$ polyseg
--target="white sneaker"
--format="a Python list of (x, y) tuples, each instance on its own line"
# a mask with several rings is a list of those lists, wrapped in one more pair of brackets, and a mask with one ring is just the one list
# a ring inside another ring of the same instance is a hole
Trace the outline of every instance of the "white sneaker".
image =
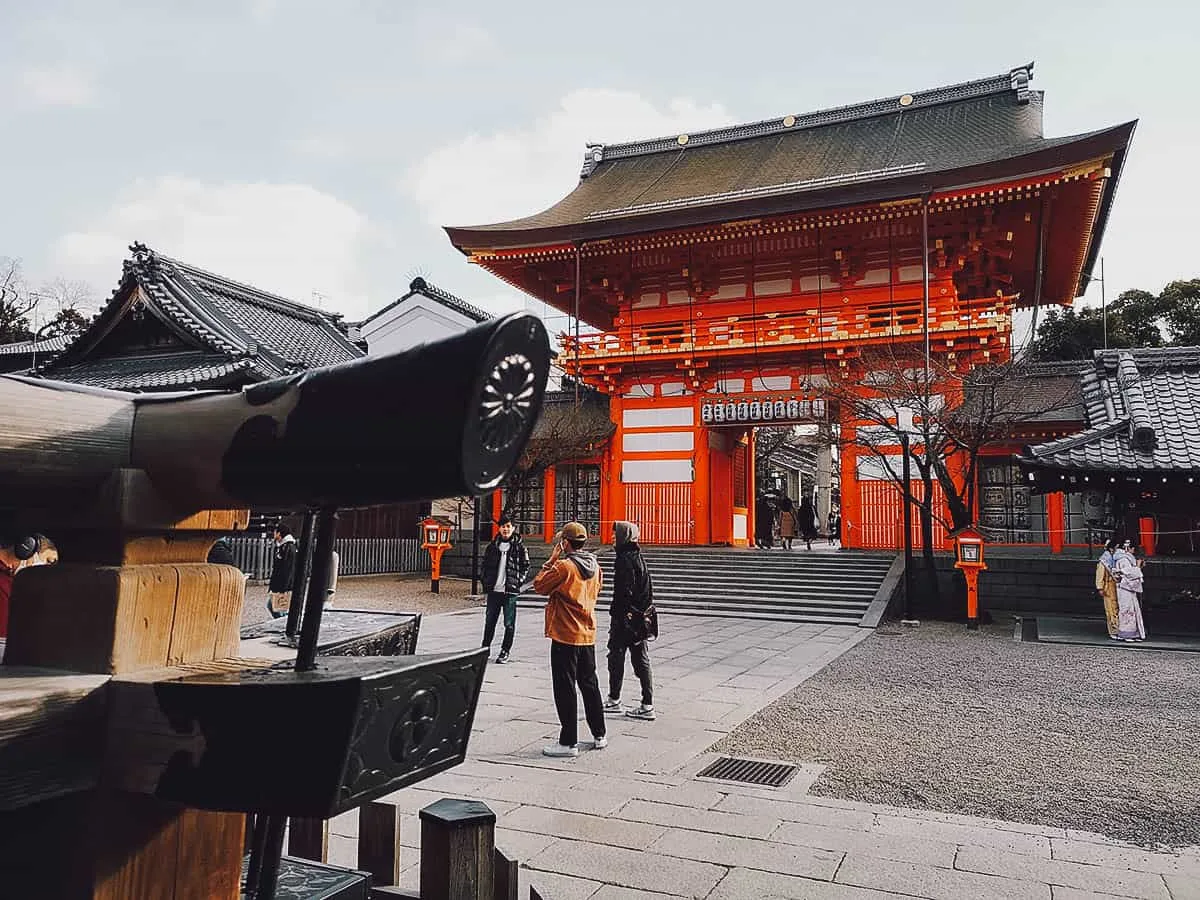
[(640, 705), (638, 707), (627, 710), (625, 714), (627, 717), (645, 720), (656, 720), (656, 714), (652, 706)]
[(613, 699), (609, 698), (604, 700), (603, 708), (605, 712), (623, 712), (623, 707), (621, 701), (618, 699)]
[(600, 750), (605, 749), (608, 745), (608, 740), (607, 736), (602, 736), (594, 740), (592, 748), (594, 750)]
[(577, 757), (579, 753), (577, 745), (564, 745), (556, 743), (543, 747), (542, 752), (544, 756), (558, 758), (566, 758)]

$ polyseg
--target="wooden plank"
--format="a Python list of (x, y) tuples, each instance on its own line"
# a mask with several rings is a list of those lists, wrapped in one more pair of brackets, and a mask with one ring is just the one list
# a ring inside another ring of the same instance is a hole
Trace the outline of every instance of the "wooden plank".
[(35, 803), (89, 789), (95, 786), (99, 776), (108, 676), (58, 672), (51, 670), (6, 666), (0, 668), (0, 810), (18, 809)]
[(288, 837), (288, 855), (294, 857), (322, 862), (328, 862), (328, 821), (322, 819), (292, 817), (289, 822)]
[(216, 659), (238, 656), (240, 647), (240, 627), (242, 619), (245, 595), (246, 580), (238, 570), (227, 566), (216, 566), (220, 580), (216, 626), (211, 658)]
[(359, 819), (357, 868), (372, 874), (372, 886), (399, 885), (401, 866), (400, 837), (400, 811), (394, 804), (373, 801), (359, 808)]
[(241, 852), (244, 841), (245, 816), (238, 813), (221, 813), (190, 809), (183, 809), (178, 820), (179, 854), (181, 858), (176, 870), (175, 894), (173, 900), (239, 900), (241, 889)]
[(105, 674), (118, 674), (208, 660), (237, 654), (244, 582), (232, 568), (201, 563), (136, 565), (120, 567), (63, 564), (22, 571), (14, 586), (6, 662)]
[(96, 852), (93, 900), (128, 900), (135, 897), (156, 898), (174, 898), (179, 856), (179, 810), (143, 797), (105, 792), (97, 804), (96, 815), (104, 825), (95, 832)]
[(173, 566), (179, 580), (174, 609), (174, 621), (171, 627), (167, 664), (172, 666), (213, 659), (221, 609), (231, 605), (223, 602), (220, 593), (222, 582), (220, 567), (203, 564), (182, 564)]

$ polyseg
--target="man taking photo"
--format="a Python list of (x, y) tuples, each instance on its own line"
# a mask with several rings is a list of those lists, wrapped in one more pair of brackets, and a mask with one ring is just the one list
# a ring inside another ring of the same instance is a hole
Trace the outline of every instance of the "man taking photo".
[(594, 738), (593, 749), (602, 749), (607, 746), (606, 725), (595, 663), (596, 625), (594, 611), (603, 578), (595, 555), (584, 550), (588, 533), (581, 523), (569, 522), (554, 542), (550, 558), (543, 566), (534, 581), (534, 591), (548, 597), (545, 613), (545, 634), (551, 641), (551, 666), (554, 697), (561, 728), (559, 742), (543, 748), (543, 754), (552, 757), (574, 757), (579, 754), (576, 687), (582, 696), (586, 719)]

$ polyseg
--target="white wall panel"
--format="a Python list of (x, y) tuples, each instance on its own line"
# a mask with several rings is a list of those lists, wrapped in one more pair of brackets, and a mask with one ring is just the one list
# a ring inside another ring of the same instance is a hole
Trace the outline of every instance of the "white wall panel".
[(659, 406), (645, 409), (627, 409), (623, 411), (623, 427), (627, 429), (662, 427), (691, 427), (694, 423), (694, 408), (690, 406), (672, 407)]
[(681, 460), (624, 460), (622, 464), (622, 482), (627, 484), (632, 483), (689, 483), (694, 480), (693, 469), (691, 458)]
[(694, 431), (681, 431), (679, 432), (624, 432), (622, 446), (624, 452), (690, 451), (694, 450)]

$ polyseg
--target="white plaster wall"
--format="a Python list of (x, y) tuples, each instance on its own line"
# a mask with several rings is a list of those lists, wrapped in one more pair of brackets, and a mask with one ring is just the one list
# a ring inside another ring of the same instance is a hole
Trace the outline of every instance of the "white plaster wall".
[(421, 295), (415, 295), (388, 312), (364, 324), (362, 328), (362, 338), (367, 341), (369, 355), (398, 352), (421, 344), (459, 334), (476, 324), (471, 319)]

